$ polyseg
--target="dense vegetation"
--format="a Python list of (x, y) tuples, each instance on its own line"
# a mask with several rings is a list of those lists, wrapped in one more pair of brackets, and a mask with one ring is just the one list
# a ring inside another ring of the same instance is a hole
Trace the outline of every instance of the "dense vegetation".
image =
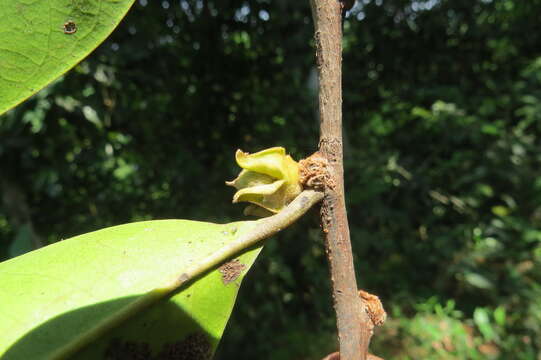
[[(359, 285), (381, 297), (391, 317), (373, 339), (372, 352), (388, 358), (459, 359), (535, 359), (541, 348), (541, 36), (539, 26), (540, 0), (365, 0), (357, 4), (345, 22), (344, 57), (344, 121), (347, 200)], [(28, 250), (38, 243), (47, 243), (106, 226), (145, 219), (183, 218), (222, 222), (241, 218), (241, 205), (230, 205), (232, 191), (223, 184), (235, 176), (234, 150), (254, 151), (276, 145), (285, 146), (297, 160), (316, 150), (318, 138), (311, 14), (308, 1), (182, 0), (178, 2), (140, 0), (120, 26), (99, 49), (67, 75), (0, 119), (0, 255), (2, 260)], [(246, 281), (217, 356), (222, 359), (315, 359), (335, 349), (334, 322), (326, 262), (315, 214), (270, 242)]]

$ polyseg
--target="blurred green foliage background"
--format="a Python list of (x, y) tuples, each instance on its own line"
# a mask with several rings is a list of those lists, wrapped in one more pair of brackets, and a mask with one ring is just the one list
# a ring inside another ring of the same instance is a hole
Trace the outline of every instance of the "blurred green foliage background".
[[(344, 54), (344, 122), (347, 201), (359, 286), (381, 297), (391, 318), (373, 337), (372, 352), (388, 359), (541, 359), (541, 97), (541, 0), (363, 0), (349, 13), (345, 23)], [(273, 146), (285, 146), (297, 160), (317, 150), (318, 130), (313, 29), (309, 1), (267, 0), (139, 0), (113, 35), (84, 62), (33, 98), (0, 118), (0, 256), (3, 260), (43, 244), (111, 225), (147, 219), (182, 218), (219, 222), (241, 219), (242, 205), (230, 205), (233, 191), (223, 185), (237, 174), (233, 153), (238, 148), (251, 152)], [(218, 359), (319, 359), (336, 348), (335, 329), (326, 262), (315, 211), (269, 243), (244, 285), (218, 354)]]

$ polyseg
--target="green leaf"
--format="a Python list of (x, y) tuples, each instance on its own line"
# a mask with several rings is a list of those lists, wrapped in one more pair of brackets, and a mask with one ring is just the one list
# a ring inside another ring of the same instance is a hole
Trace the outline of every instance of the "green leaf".
[(484, 308), (476, 308), (474, 311), (474, 315), (473, 317), (474, 321), (484, 338), (489, 341), (495, 338), (496, 334), (492, 328), (487, 310)]
[(106, 0), (86, 1), (64, 0), (30, 1), (22, 0), (0, 0), (0, 62), (0, 114), (17, 105), (67, 71), (79, 62), (100, 44), (111, 33), (128, 11), (134, 0)]
[(475, 287), (482, 289), (490, 289), (494, 287), (493, 283), (486, 277), (478, 273), (472, 272), (468, 272), (465, 274), (465, 278), (466, 282)]
[(494, 311), (493, 315), (496, 322), (499, 326), (505, 326), (506, 320), (506, 311), (504, 307), (502, 306), (498, 306)]
[(501, 217), (507, 217), (505, 216), (509, 215), (509, 210), (507, 207), (499, 205), (495, 206), (494, 205), (491, 209), (493, 214), (494, 214)]
[[(74, 359), (88, 359), (105, 358), (105, 354), (130, 358), (153, 358), (177, 351), (195, 351), (207, 359), (215, 350), (231, 312), (243, 276), (253, 263), (262, 247), (254, 248), (222, 266), (184, 285), (172, 296), (164, 296), (171, 283), (184, 276), (187, 269), (245, 233), (257, 227), (259, 222), (253, 221), (238, 222), (223, 225), (185, 220), (162, 220), (135, 223), (113, 227), (75, 237), (0, 263), (0, 286), (2, 293), (0, 300), (0, 358), (14, 360), (64, 358), (58, 356), (92, 343), (72, 357)], [(120, 327), (113, 327), (108, 319), (122, 313), (127, 321), (121, 322)], [(136, 302), (150, 298), (147, 308), (130, 311)], [(106, 327), (114, 329), (104, 334)]]

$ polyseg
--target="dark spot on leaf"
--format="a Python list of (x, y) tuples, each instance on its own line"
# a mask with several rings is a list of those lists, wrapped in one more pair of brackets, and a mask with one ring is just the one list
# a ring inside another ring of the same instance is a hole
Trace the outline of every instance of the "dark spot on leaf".
[(246, 266), (237, 259), (235, 259), (220, 266), (219, 270), (222, 276), (223, 283), (227, 285), (237, 279), (245, 268)]
[(75, 23), (76, 22), (74, 22), (70, 20), (63, 24), (64, 33), (69, 35), (73, 34), (77, 31), (77, 27)]
[(154, 356), (151, 352), (149, 344), (145, 342), (122, 341), (118, 339), (112, 340), (105, 353), (105, 360), (185, 360), (210, 360), (212, 353), (212, 348), (207, 336), (201, 333), (192, 333), (182, 340), (174, 343), (168, 343), (163, 346), (158, 354)]
[(105, 353), (105, 359), (110, 360), (143, 360), (150, 359), (152, 355), (151, 353), (149, 344), (145, 342), (136, 342), (126, 341), (124, 342), (118, 339), (113, 339), (107, 349)]
[(188, 336), (183, 340), (172, 344), (168, 344), (164, 345), (160, 353), (153, 359), (158, 360), (207, 360), (211, 358), (212, 352), (211, 344), (206, 336), (200, 333), (195, 333)]

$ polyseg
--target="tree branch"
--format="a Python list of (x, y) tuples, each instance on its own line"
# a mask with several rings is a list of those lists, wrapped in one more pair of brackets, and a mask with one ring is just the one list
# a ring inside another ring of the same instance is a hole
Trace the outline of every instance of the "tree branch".
[(342, 53), (342, 15), (343, 5), (337, 0), (311, 0), (312, 11), (315, 27), (316, 58), (318, 67), (319, 85), (320, 138), (319, 151), (328, 161), (330, 180), (327, 184), (321, 212), (322, 225), (325, 236), (326, 252), (330, 267), (334, 306), (336, 312), (340, 355), (340, 360), (366, 360), (370, 334), (369, 321), (363, 305), (357, 293), (357, 289), (344, 196), (343, 167), (341, 69)]

